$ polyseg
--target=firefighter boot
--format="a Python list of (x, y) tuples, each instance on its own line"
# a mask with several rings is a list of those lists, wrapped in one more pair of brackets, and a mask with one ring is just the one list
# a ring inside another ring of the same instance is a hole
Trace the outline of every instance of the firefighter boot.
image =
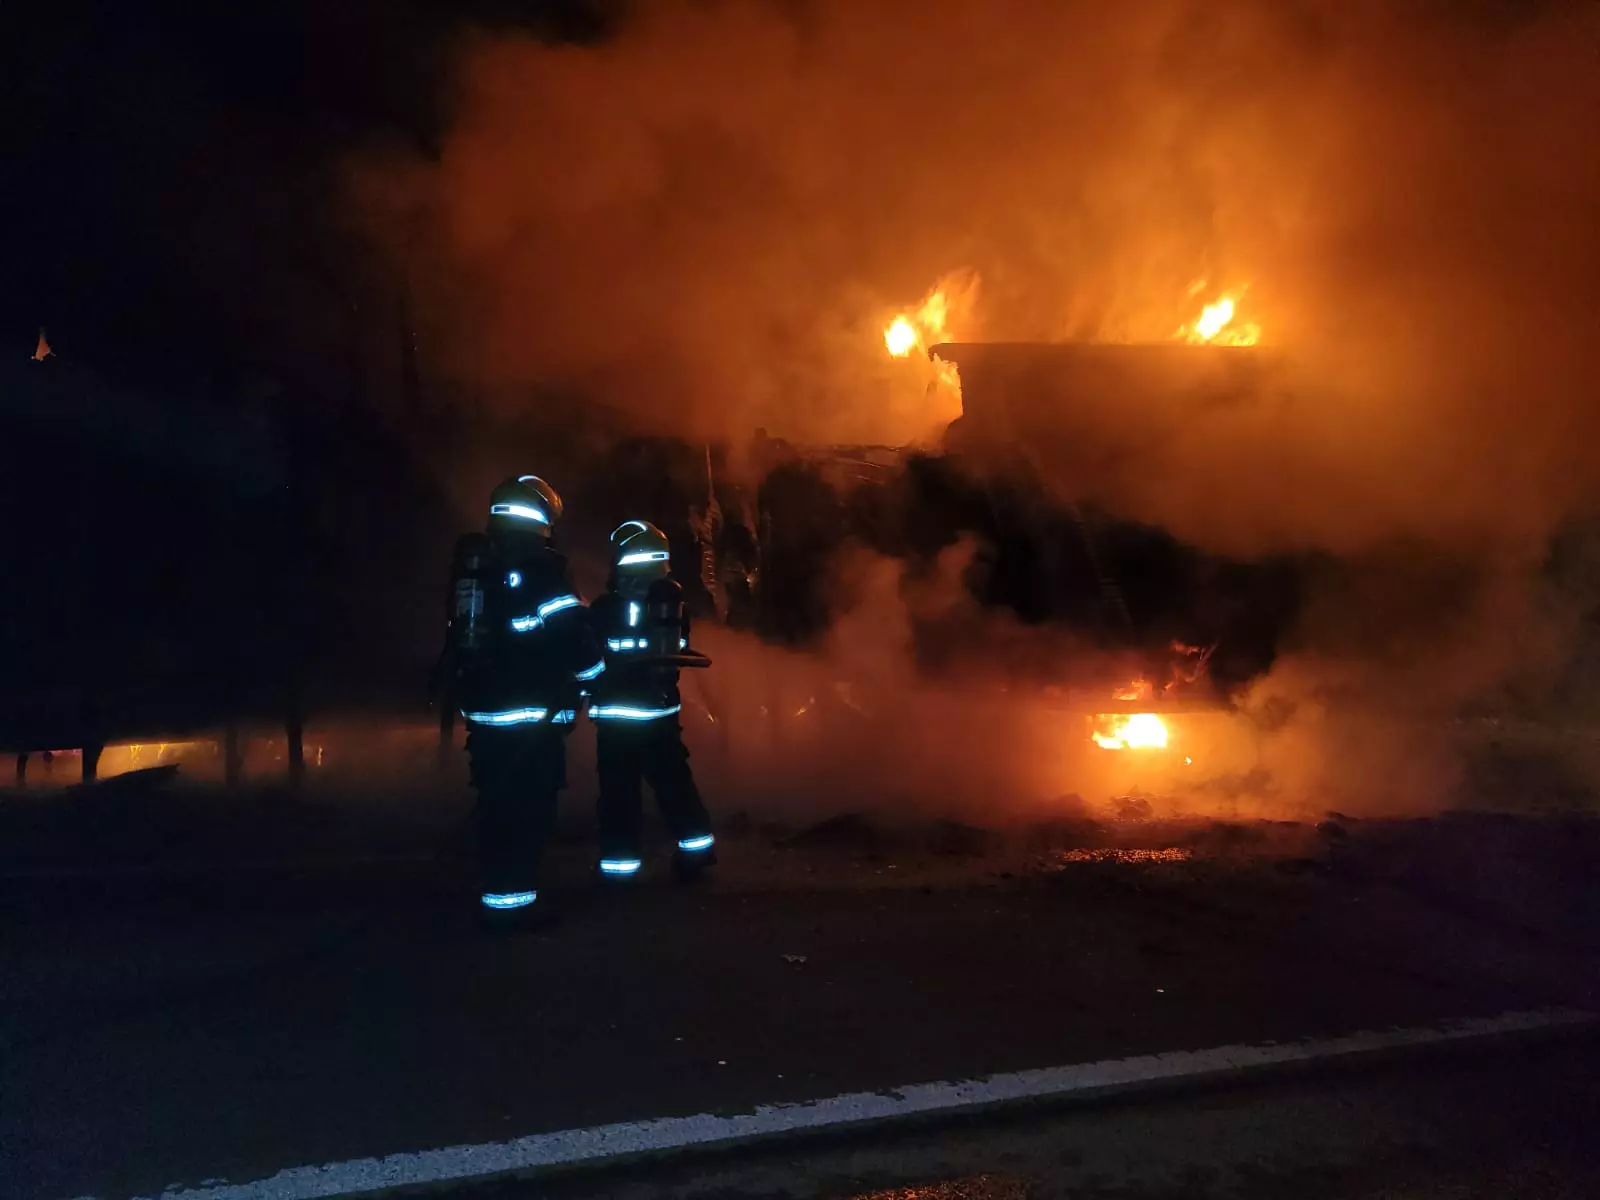
[(712, 836), (708, 834), (681, 839), (673, 856), (672, 865), (674, 876), (681, 882), (693, 882), (702, 878), (710, 867), (714, 867), (717, 861)]
[(642, 867), (642, 859), (636, 854), (609, 855), (600, 859), (597, 865), (597, 878), (602, 885), (609, 887), (624, 887), (638, 880)]
[(487, 933), (498, 936), (538, 932), (549, 929), (559, 922), (559, 915), (552, 907), (547, 899), (542, 898), (534, 902), (512, 907), (497, 907), (486, 902), (479, 907), (479, 925)]

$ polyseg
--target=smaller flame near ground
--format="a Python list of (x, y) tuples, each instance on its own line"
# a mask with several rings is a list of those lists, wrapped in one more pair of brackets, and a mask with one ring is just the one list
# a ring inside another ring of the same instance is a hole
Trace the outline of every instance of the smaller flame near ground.
[(1178, 335), (1190, 343), (1235, 346), (1253, 346), (1260, 342), (1260, 327), (1254, 323), (1242, 322), (1236, 324), (1237, 300), (1235, 296), (1225, 294), (1215, 301), (1204, 306), (1199, 317), (1194, 323), (1179, 330)]
[[(1099, 747), (1109, 750), (1138, 749), (1160, 749), (1168, 746), (1168, 732), (1164, 723), (1158, 715), (1151, 713), (1135, 714), (1104, 714), (1094, 717), (1091, 737)], [(1119, 701), (1135, 702), (1152, 698), (1154, 693), (1153, 684), (1146, 678), (1136, 678), (1117, 688), (1113, 693), (1113, 698)]]
[(1221, 300), (1204, 308), (1194, 331), (1201, 340), (1210, 340), (1232, 321), (1235, 311), (1235, 302), (1230, 298), (1225, 296)]
[(1107, 750), (1142, 749), (1164, 749), (1168, 744), (1168, 732), (1165, 724), (1156, 713), (1104, 714), (1095, 717), (1091, 736), (1096, 745)]

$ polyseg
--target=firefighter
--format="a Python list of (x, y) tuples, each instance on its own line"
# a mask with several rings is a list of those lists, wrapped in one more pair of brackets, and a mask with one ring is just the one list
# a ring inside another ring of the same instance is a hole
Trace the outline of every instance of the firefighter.
[(709, 660), (688, 648), (689, 624), (681, 586), (670, 574), (670, 548), (666, 536), (654, 525), (636, 520), (626, 522), (611, 534), (613, 567), (606, 591), (589, 608), (594, 631), (604, 650), (605, 670), (592, 684), (589, 714), (596, 726), (599, 782), (600, 874), (604, 880), (625, 880), (637, 874), (641, 867), (642, 783), (649, 782), (676, 843), (673, 867), (680, 879), (695, 878), (715, 862), (710, 820), (694, 781), (680, 723), (679, 667), (709, 665)]
[(494, 928), (513, 928), (537, 923), (545, 910), (538, 903), (538, 863), (556, 816), (558, 793), (565, 785), (565, 740), (575, 722), (581, 689), (603, 672), (604, 665), (564, 557), (551, 547), (552, 528), (562, 515), (562, 502), (553, 488), (538, 476), (524, 475), (503, 481), (492, 493), (486, 533), (463, 536), (456, 548), (447, 652), (452, 691), (466, 725), (472, 784), (479, 796), (478, 826), (482, 916)]

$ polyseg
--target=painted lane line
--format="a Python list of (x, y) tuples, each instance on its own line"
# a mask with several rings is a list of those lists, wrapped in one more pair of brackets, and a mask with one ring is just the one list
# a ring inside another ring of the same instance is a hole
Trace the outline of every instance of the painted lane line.
[(498, 1143), (467, 1145), (288, 1169), (258, 1181), (186, 1189), (174, 1184), (158, 1200), (324, 1200), (396, 1188), (461, 1182), (698, 1147), (704, 1148), (801, 1131), (818, 1131), (937, 1112), (982, 1108), (1028, 1100), (1112, 1094), (1148, 1086), (1388, 1051), (1593, 1023), (1600, 1015), (1574, 1009), (1546, 1009), (1449, 1022), (1439, 1026), (1366, 1032), (1313, 1041), (1228, 1046), (1198, 1051), (1182, 1051), (996, 1075), (967, 1081), (913, 1084), (882, 1092), (854, 1093), (808, 1102), (760, 1106), (748, 1113), (661, 1118), (532, 1135)]

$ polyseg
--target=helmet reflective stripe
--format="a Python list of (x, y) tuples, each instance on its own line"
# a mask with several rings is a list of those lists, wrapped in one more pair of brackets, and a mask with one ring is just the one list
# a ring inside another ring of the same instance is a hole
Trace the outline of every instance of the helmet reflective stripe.
[(470, 723), (494, 726), (509, 726), (543, 721), (549, 712), (544, 708), (520, 708), (490, 712), (462, 712), (464, 719)]
[(529, 906), (536, 901), (538, 893), (534, 891), (509, 893), (486, 893), (481, 896), (481, 903), (488, 908), (498, 910), (514, 909)]
[(681, 704), (663, 708), (645, 708), (622, 705), (609, 705), (591, 706), (589, 712), (591, 719), (612, 719), (636, 721), (650, 721), (673, 715), (681, 711)]
[(547, 525), (549, 521), (544, 512), (530, 505), (507, 503), (499, 503), (491, 505), (490, 516), (505, 516), (523, 520), (528, 520)]
[(547, 482), (535, 475), (522, 475), (505, 479), (494, 489), (489, 498), (491, 519), (524, 520), (544, 526), (546, 532), (562, 516), (563, 506), (560, 496)]
[(605, 664), (603, 659), (591, 667), (575, 673), (574, 679), (581, 681), (589, 681), (598, 677), (605, 669)]
[(552, 599), (537, 606), (536, 613), (542, 620), (563, 609), (580, 606), (582, 602), (575, 594), (566, 594)]
[(710, 834), (707, 834), (678, 840), (678, 849), (687, 852), (700, 852), (711, 848), (714, 843), (714, 837)]
[(599, 865), (602, 872), (611, 875), (631, 875), (636, 873), (642, 868), (642, 861), (638, 859), (602, 859)]
[(617, 527), (610, 537), (617, 567), (635, 567), (667, 562), (670, 558), (670, 547), (667, 537), (658, 527), (641, 520), (630, 520)]

